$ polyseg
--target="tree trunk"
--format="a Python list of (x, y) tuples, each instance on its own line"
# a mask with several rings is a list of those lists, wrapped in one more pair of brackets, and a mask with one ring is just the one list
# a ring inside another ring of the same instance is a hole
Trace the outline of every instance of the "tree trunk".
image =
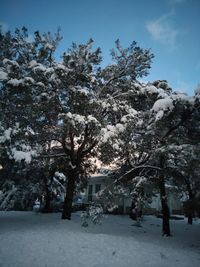
[(48, 213), (52, 212), (51, 205), (51, 193), (48, 187), (48, 185), (44, 186), (46, 187), (45, 189), (46, 193), (45, 191), (45, 196), (44, 200), (45, 202), (44, 207), (42, 211), (42, 212), (47, 213)]
[(161, 174), (160, 181), (160, 194), (162, 209), (163, 220), (162, 223), (162, 232), (163, 236), (170, 236), (170, 225), (169, 221), (170, 217), (169, 209), (167, 201), (167, 198), (165, 184), (164, 176), (162, 175)]
[(74, 194), (75, 188), (75, 184), (77, 176), (77, 175), (76, 171), (72, 170), (70, 174), (67, 175), (68, 179), (66, 191), (66, 195), (65, 196), (63, 210), (62, 215), (62, 219), (66, 219), (70, 220), (71, 219), (72, 207)]
[(189, 203), (188, 208), (188, 224), (192, 225), (193, 223), (194, 210), (193, 193), (189, 182), (188, 181), (187, 187), (189, 196), (189, 200), (188, 203), (189, 201), (188, 205)]
[(53, 180), (53, 179), (55, 172), (55, 168), (53, 169), (49, 172), (44, 174), (43, 178), (45, 190), (44, 204), (44, 208), (43, 208), (42, 212), (47, 213), (51, 213), (52, 211), (51, 203), (52, 197), (52, 193), (50, 189), (49, 188), (51, 187)]
[[(159, 180), (160, 194), (162, 210), (162, 235), (165, 236), (170, 236), (170, 224), (169, 219), (170, 221), (170, 214), (167, 199), (166, 189), (165, 184), (165, 179), (163, 171), (161, 171)], [(165, 160), (163, 155), (161, 155), (160, 158), (160, 168), (163, 169), (164, 167), (164, 162)]]
[(190, 214), (188, 214), (188, 224), (192, 225), (193, 223), (193, 216)]
[(188, 224), (192, 225), (193, 223), (194, 209), (193, 204), (194, 206), (193, 201), (193, 199), (190, 195), (189, 193), (189, 199), (187, 205), (187, 212), (186, 216), (188, 217)]

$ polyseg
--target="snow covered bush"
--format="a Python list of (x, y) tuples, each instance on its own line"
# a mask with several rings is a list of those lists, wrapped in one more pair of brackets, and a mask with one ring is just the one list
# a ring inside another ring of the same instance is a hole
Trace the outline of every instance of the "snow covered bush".
[(41, 192), (40, 185), (38, 184), (33, 184), (29, 183), (22, 185), (17, 185), (13, 182), (15, 181), (8, 180), (3, 184), (1, 188), (0, 199), (0, 210), (32, 210), (33, 205), (36, 199), (40, 197), (41, 196)]
[(82, 225), (83, 227), (87, 227), (89, 225), (89, 221), (90, 221), (94, 224), (101, 224), (102, 220), (104, 216), (104, 212), (103, 207), (99, 204), (94, 204), (90, 206), (85, 210), (87, 211), (83, 211), (81, 215), (82, 221)]

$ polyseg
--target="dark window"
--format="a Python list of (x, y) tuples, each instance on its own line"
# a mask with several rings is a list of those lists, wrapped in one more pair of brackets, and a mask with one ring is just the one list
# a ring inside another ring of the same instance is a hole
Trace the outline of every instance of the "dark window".
[(93, 185), (89, 185), (88, 192), (88, 200), (89, 202), (92, 201), (93, 191)]
[(96, 184), (95, 187), (95, 193), (99, 192), (101, 189), (101, 184)]

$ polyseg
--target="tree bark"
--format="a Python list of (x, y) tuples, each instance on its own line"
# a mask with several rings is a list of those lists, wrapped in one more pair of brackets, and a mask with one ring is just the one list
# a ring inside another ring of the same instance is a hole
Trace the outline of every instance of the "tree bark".
[(62, 219), (66, 219), (71, 220), (72, 207), (74, 194), (75, 188), (75, 184), (77, 176), (77, 175), (76, 171), (72, 170), (68, 176), (68, 180), (67, 184), (66, 193), (64, 201), (62, 216)]
[[(56, 170), (56, 168), (54, 168), (49, 171), (50, 172), (45, 173), (43, 177), (44, 183), (45, 188), (44, 207), (42, 211), (42, 212), (47, 213), (51, 213), (52, 211), (51, 203), (52, 197), (52, 193), (50, 189), (49, 189), (52, 184), (54, 175)], [(49, 182), (48, 180), (49, 178)]]
[(188, 214), (188, 224), (192, 225), (193, 223), (193, 216), (190, 214)]
[(165, 184), (164, 176), (162, 175), (161, 174), (160, 181), (160, 194), (162, 209), (163, 220), (162, 223), (162, 232), (163, 236), (170, 236), (170, 225), (169, 221), (170, 217), (169, 209), (167, 201), (167, 198)]
[(47, 213), (48, 213), (52, 212), (51, 205), (51, 193), (48, 187), (48, 185), (45, 185), (46, 188), (45, 189), (46, 193), (45, 191), (45, 196), (44, 200), (45, 202), (44, 207), (42, 211), (42, 212)]
[[(162, 170), (160, 173), (159, 184), (160, 190), (160, 194), (162, 210), (162, 235), (165, 236), (170, 236), (170, 224), (169, 219), (170, 221), (170, 214), (167, 199), (166, 189), (165, 184), (165, 180), (164, 175)], [(160, 163), (160, 168), (163, 169), (164, 167), (164, 159), (162, 155), (161, 154)]]
[(194, 209), (193, 204), (194, 206), (193, 201), (193, 196), (192, 198), (189, 194), (189, 198), (187, 206), (187, 214), (186, 214), (188, 218), (188, 224), (192, 225), (193, 223)]
[(193, 198), (193, 193), (189, 182), (188, 181), (187, 186), (189, 196), (189, 200), (188, 203), (189, 201), (188, 210), (188, 224), (192, 225), (193, 224), (194, 208), (193, 200), (194, 196)]

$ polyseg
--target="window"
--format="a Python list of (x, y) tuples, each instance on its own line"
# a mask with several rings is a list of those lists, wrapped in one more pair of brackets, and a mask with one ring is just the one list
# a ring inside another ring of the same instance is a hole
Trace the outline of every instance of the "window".
[(91, 202), (92, 201), (93, 193), (93, 185), (89, 185), (88, 192), (88, 201)]
[(95, 193), (99, 192), (101, 189), (101, 184), (96, 184), (95, 187)]

